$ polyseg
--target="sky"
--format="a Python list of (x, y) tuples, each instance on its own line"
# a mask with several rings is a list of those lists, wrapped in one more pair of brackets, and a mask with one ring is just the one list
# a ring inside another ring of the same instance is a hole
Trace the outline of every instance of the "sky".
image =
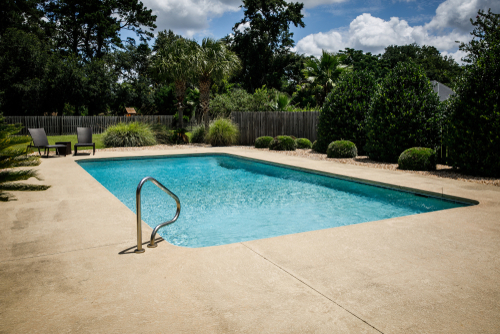
[[(435, 46), (442, 54), (450, 56), (459, 62), (464, 55), (458, 48), (456, 41), (467, 42), (473, 37), (469, 34), (473, 28), (469, 18), (475, 18), (479, 9), (487, 11), (490, 7), (494, 13), (500, 13), (500, 0), (303, 0), (305, 28), (290, 26), (296, 44), (293, 50), (302, 54), (320, 56), (322, 49), (331, 52), (336, 52), (347, 47), (375, 54), (383, 53), (385, 48), (390, 45), (403, 45), (413, 43)], [(153, 11), (157, 18), (155, 32), (171, 29), (176, 33), (200, 41), (203, 37), (221, 38), (231, 33), (235, 24), (243, 19), (242, 0), (142, 0), (145, 6)]]

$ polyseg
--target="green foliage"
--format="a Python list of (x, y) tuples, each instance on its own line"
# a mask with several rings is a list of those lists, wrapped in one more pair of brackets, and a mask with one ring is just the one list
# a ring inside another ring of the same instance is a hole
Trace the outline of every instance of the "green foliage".
[(427, 148), (418, 147), (414, 147), (406, 150), (400, 155), (398, 161), (398, 165), (399, 169), (405, 170), (428, 171), (436, 170), (436, 153), (433, 149)]
[(312, 144), (310, 140), (306, 138), (298, 138), (297, 140), (296, 138), (297, 148), (302, 149), (310, 149), (312, 148)]
[(388, 46), (381, 57), (381, 61), (384, 67), (391, 69), (395, 68), (398, 63), (412, 61), (421, 66), (423, 71), (429, 80), (435, 80), (444, 84), (450, 84), (454, 82), (456, 77), (460, 75), (461, 69), (460, 67), (452, 57), (442, 56), (438, 50), (433, 46), (420, 46), (415, 43), (401, 46), (394, 45)]
[(151, 130), (153, 133), (157, 144), (171, 144), (172, 131), (165, 125), (164, 125), (160, 123), (156, 123), (152, 125), (151, 126)]
[(320, 86), (316, 96), (316, 101), (319, 106), (323, 105), (326, 97), (335, 85), (335, 83), (340, 76), (342, 74), (352, 69), (342, 63), (345, 57), (343, 54), (335, 54), (322, 50), (322, 56), (318, 59), (314, 57), (311, 58), (304, 63), (304, 69), (302, 72), (307, 83), (316, 86)]
[(131, 147), (150, 146), (156, 144), (155, 136), (149, 125), (137, 122), (130, 123), (121, 123), (107, 128), (102, 137), (103, 142), (106, 147)]
[(192, 130), (192, 134), (191, 141), (193, 143), (204, 143), (205, 141), (206, 132), (205, 130), (205, 126), (201, 125), (196, 127)]
[(374, 76), (369, 72), (361, 70), (360, 71), (347, 73), (340, 77), (336, 85), (327, 99), (321, 111), (318, 122), (318, 142), (316, 148), (317, 152), (326, 153), (329, 144), (334, 140), (345, 139), (354, 142), (361, 152), (366, 143), (366, 133), (365, 129), (367, 112), (376, 87)]
[(273, 137), (269, 136), (261, 136), (263, 137), (258, 137), (255, 142), (255, 148), (268, 148), (272, 140), (273, 142)]
[(286, 151), (295, 151), (297, 147), (297, 143), (296, 143), (295, 139), (289, 136), (278, 136), (273, 139), (269, 145), (269, 149), (271, 150)]
[(85, 59), (102, 58), (110, 49), (123, 46), (119, 33), (124, 30), (134, 31), (142, 39), (148, 39), (154, 36), (152, 32), (143, 30), (141, 26), (148, 27), (152, 31), (156, 28), (155, 21), (157, 17), (138, 0), (110, 1), (90, 0), (86, 1), (68, 0), (54, 0), (47, 3), (45, 7), (45, 15), (54, 30), (54, 39), (57, 47), (75, 56), (81, 56)]
[(236, 143), (239, 137), (239, 131), (236, 125), (229, 119), (223, 118), (219, 118), (212, 122), (210, 125), (208, 133), (206, 137), (207, 142), (213, 146), (228, 146)]
[(319, 141), (315, 140), (312, 144), (312, 150), (318, 152), (317, 142)]
[[(26, 136), (12, 136), (19, 132), (22, 128), (21, 124), (13, 125), (5, 123), (3, 115), (0, 113), (0, 201), (7, 201), (14, 198), (4, 191), (38, 191), (47, 189), (51, 186), (14, 183), (17, 181), (26, 180), (32, 177), (41, 180), (35, 170), (11, 170), (15, 167), (35, 166), (40, 164), (40, 160), (37, 156), (29, 158), (26, 154), (26, 145), (32, 140)], [(14, 146), (24, 144), (22, 148), (14, 148)]]
[(342, 63), (345, 65), (352, 66), (353, 71), (366, 71), (372, 73), (376, 80), (383, 78), (388, 72), (388, 68), (384, 66), (383, 62), (380, 59), (382, 55), (373, 55), (369, 52), (365, 53), (361, 50), (355, 50), (351, 48), (345, 48), (345, 51), (339, 51), (339, 54), (343, 55)]
[(441, 143), (440, 131), (443, 112), (443, 107), (433, 90), (430, 82), (419, 66), (412, 63), (399, 63), (384, 79), (372, 98), (366, 125), (367, 137), (367, 143), (365, 150), (371, 159), (378, 161), (396, 162), (401, 152), (412, 147), (426, 147), (435, 148)]
[(498, 177), (500, 176), (500, 86), (500, 15), (480, 11), (475, 23), (476, 28), (473, 33), (474, 36), (482, 36), (480, 40), (474, 40), (462, 48), (470, 53), (465, 57), (474, 63), (467, 68), (457, 84), (455, 94), (449, 101), (448, 115), (448, 122), (445, 133), (445, 144), (448, 148), (448, 163), (466, 173)]
[[(296, 57), (288, 50), (294, 46), (293, 35), (290, 31), (289, 24), (304, 27), (302, 10), (303, 3), (290, 3), (283, 0), (243, 0), (244, 18), (233, 27), (233, 37), (226, 37), (231, 49), (238, 55), (242, 62), (242, 70), (240, 75), (236, 78), (236, 82), (241, 82), (246, 90), (252, 92), (263, 85), (272, 88), (279, 88), (283, 77), (287, 76), (287, 68), (295, 63)], [(248, 28), (244, 27), (249, 24)]]
[(187, 130), (183, 128), (181, 128), (171, 131), (170, 142), (173, 144), (177, 144), (175, 145), (189, 143), (189, 137), (187, 134)]
[(329, 144), (326, 152), (328, 158), (355, 158), (357, 155), (357, 147), (353, 142), (345, 140), (341, 140), (339, 141), (335, 141)]

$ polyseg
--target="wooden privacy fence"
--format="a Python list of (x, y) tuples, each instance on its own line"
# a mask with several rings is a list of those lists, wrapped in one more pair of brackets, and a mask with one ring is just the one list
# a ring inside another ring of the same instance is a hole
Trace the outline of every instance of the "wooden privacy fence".
[(23, 124), (23, 130), (18, 134), (29, 135), (27, 128), (44, 128), (47, 135), (69, 135), (76, 134), (76, 127), (91, 127), (94, 134), (99, 134), (104, 132), (109, 126), (118, 124), (119, 122), (128, 123), (136, 121), (151, 124), (159, 123), (172, 127), (173, 116), (160, 115), (162, 116), (138, 116), (134, 117), (116, 116), (6, 116), (5, 121), (9, 124), (19, 123)]
[(312, 141), (317, 140), (317, 125), (320, 112), (232, 112), (231, 117), (233, 122), (237, 124), (240, 132), (240, 145), (253, 145), (256, 138), (263, 136), (270, 136), (274, 137), (280, 135), (287, 135), (294, 136), (298, 138), (306, 138)]

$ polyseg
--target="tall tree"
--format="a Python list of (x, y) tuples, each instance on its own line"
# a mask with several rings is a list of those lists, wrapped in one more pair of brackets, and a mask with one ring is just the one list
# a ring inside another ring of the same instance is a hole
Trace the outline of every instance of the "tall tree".
[(152, 62), (151, 70), (157, 81), (167, 84), (173, 81), (175, 85), (175, 93), (178, 103), (178, 116), (180, 127), (183, 128), (183, 111), (185, 107), (183, 104), (186, 94), (187, 84), (195, 79), (196, 73), (196, 69), (193, 65), (196, 61), (198, 46), (195, 41), (182, 38), (174, 39), (169, 42), (163, 43), (159, 46), (155, 46), (156, 52)]
[(241, 68), (241, 62), (234, 52), (230, 51), (222, 41), (217, 41), (210, 38), (205, 38), (202, 42), (198, 53), (196, 65), (199, 78), (200, 100), (204, 116), (206, 133), (208, 133), (209, 123), (209, 109), (210, 89), (212, 81), (219, 82), (227, 78)]
[[(57, 47), (68, 53), (79, 54), (85, 59), (102, 58), (104, 54), (114, 47), (124, 47), (119, 33), (122, 29), (134, 31), (142, 39), (148, 39), (154, 36), (152, 32), (156, 28), (155, 21), (157, 17), (138, 0), (50, 0), (46, 6), (46, 16), (57, 28), (54, 36)], [(146, 26), (150, 31), (142, 29)]]
[(353, 66), (353, 71), (366, 71), (371, 72), (374, 76), (376, 80), (383, 78), (388, 73), (388, 69), (384, 67), (381, 61), (380, 62), (381, 55), (373, 55), (369, 52), (365, 53), (361, 50), (357, 50), (350, 48), (345, 48), (345, 50), (339, 51), (339, 54), (345, 56), (342, 61), (345, 65)]
[(41, 33), (41, 29), (46, 27), (46, 22), (41, 19), (44, 15), (44, 13), (41, 7), (43, 0), (0, 0), (0, 17), (2, 18), (0, 21), (0, 37), (10, 28), (31, 32)]
[(227, 37), (232, 50), (237, 54), (242, 61), (242, 73), (236, 78), (247, 90), (252, 91), (265, 85), (269, 88), (279, 88), (282, 78), (285, 74), (284, 69), (287, 65), (282, 62), (284, 57), (291, 53), (290, 48), (294, 46), (293, 35), (290, 31), (289, 24), (304, 27), (302, 10), (304, 5), (300, 3), (287, 2), (283, 0), (243, 0), (244, 18), (233, 27), (234, 38)]
[(422, 67), (427, 77), (431, 80), (436, 80), (445, 84), (452, 84), (461, 72), (461, 67), (450, 57), (441, 55), (439, 51), (434, 46), (420, 46), (415, 43), (401, 46), (393, 45), (389, 46), (385, 49), (385, 53), (381, 57), (382, 63), (388, 70), (392, 69), (400, 62), (406, 62), (411, 60)]

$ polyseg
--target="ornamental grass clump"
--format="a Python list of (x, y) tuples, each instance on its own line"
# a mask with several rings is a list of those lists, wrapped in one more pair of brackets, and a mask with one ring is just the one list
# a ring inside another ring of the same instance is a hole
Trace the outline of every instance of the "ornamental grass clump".
[(204, 143), (205, 141), (205, 127), (202, 125), (195, 127), (192, 132), (191, 143)]
[(327, 150), (327, 158), (355, 158), (357, 155), (357, 147), (353, 142), (345, 140), (341, 140), (339, 141), (335, 141), (329, 144)]
[(310, 140), (306, 138), (298, 138), (297, 140), (296, 138), (297, 148), (302, 149), (310, 149), (312, 148), (312, 144)]
[(133, 122), (131, 123), (121, 123), (107, 128), (102, 137), (103, 142), (106, 147), (134, 147), (155, 145), (157, 143), (151, 127), (145, 123)]
[(236, 143), (239, 136), (239, 132), (237, 126), (229, 119), (223, 118), (219, 118), (210, 125), (208, 133), (206, 137), (207, 142), (213, 146), (228, 146)]
[(258, 137), (255, 142), (255, 148), (269, 148), (270, 143), (273, 141), (273, 137), (269, 136), (261, 136), (263, 137)]
[(405, 150), (400, 156), (398, 160), (398, 165), (399, 169), (406, 170), (425, 171), (429, 171), (436, 170), (436, 152), (432, 149), (428, 148), (416, 147)]
[(270, 144), (269, 147), (270, 150), (285, 151), (295, 151), (297, 147), (297, 145), (296, 140), (289, 136), (276, 136)]

